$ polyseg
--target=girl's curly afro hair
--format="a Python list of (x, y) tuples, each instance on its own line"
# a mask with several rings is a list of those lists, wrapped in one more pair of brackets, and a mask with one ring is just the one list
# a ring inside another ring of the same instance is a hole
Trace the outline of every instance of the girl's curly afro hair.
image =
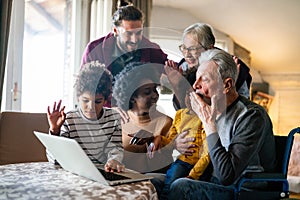
[(153, 81), (153, 83), (160, 84), (160, 77), (163, 70), (163, 64), (150, 63), (132, 62), (125, 66), (125, 67), (115, 78), (112, 95), (116, 105), (122, 109), (126, 111), (132, 108), (131, 102), (130, 100), (134, 94), (137, 89), (142, 86), (142, 82), (149, 79)]

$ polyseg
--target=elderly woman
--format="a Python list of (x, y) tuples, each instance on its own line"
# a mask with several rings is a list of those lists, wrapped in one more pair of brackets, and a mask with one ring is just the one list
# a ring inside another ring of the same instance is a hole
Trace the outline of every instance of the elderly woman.
[[(177, 82), (182, 79), (175, 76), (168, 76), (169, 79), (173, 86), (175, 86), (175, 91), (176, 97), (174, 96), (173, 100), (175, 109), (185, 108), (186, 106), (184, 102), (185, 92), (181, 91), (186, 91), (191, 88), (194, 83), (196, 79), (196, 72), (199, 65), (199, 58), (203, 52), (208, 51), (206, 50), (217, 48), (213, 45), (215, 45), (215, 39), (212, 28), (208, 24), (200, 23), (195, 23), (186, 28), (183, 33), (182, 38), (182, 44), (178, 47), (184, 57), (178, 64), (171, 60), (167, 61), (166, 64), (170, 67), (166, 69), (168, 75), (172, 69), (178, 70), (186, 80), (185, 81)], [(249, 98), (249, 91), (250, 85), (252, 78), (249, 72), (250, 69), (239, 59), (235, 56), (233, 56), (235, 61), (238, 66), (238, 72), (239, 70), (238, 78), (236, 82), (236, 87), (239, 94)]]
[(165, 172), (167, 168), (172, 162), (172, 149), (164, 148), (155, 153), (153, 157), (147, 155), (151, 148), (159, 149), (153, 145), (152, 141), (155, 136), (159, 135), (166, 136), (172, 124), (172, 119), (166, 115), (160, 112), (156, 109), (156, 105), (159, 95), (157, 88), (160, 82), (160, 76), (163, 66), (158, 64), (148, 63), (144, 64), (135, 62), (126, 66), (115, 79), (113, 90), (113, 98), (117, 106), (127, 113), (130, 120), (122, 125), (122, 139), (124, 150), (124, 163), (126, 167), (143, 173), (150, 172)]

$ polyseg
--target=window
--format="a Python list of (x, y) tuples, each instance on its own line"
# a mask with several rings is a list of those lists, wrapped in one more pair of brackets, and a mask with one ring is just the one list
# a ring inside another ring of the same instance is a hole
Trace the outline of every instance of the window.
[[(81, 0), (23, 0), (18, 1), (13, 1), (13, 5), (7, 64), (3, 97), (1, 110), (13, 110), (25, 112), (46, 112), (47, 106), (53, 104), (53, 102), (62, 99), (67, 110), (72, 109), (76, 101), (73, 94), (73, 86), (74, 74), (78, 71), (82, 53), (86, 45), (90, 40), (107, 33), (111, 24), (110, 17), (112, 13), (108, 11), (103, 13), (103, 8), (107, 8), (112, 7), (111, 1), (101, 0), (95, 0), (91, 1)], [(169, 58), (178, 62), (181, 58), (181, 54), (178, 49), (180, 42), (182, 33), (177, 31), (151, 28), (151, 40), (159, 44), (164, 51), (169, 54)], [(171, 95), (161, 95), (160, 104), (165, 105), (165, 99), (170, 100)], [(173, 116), (174, 111), (172, 104), (168, 104), (170, 111), (166, 112)]]
[(72, 89), (70, 85), (72, 84), (72, 76), (68, 75), (73, 73), (74, 69), (70, 70), (70, 39), (71, 5), (71, 1), (59, 0), (47, 0), (41, 1), (32, 0), (28, 1), (14, 1), (13, 5), (9, 43), (9, 51), (7, 61), (5, 86), (4, 91), (4, 105), (2, 105), (2, 110), (12, 110), (28, 112), (46, 112), (47, 106), (60, 99), (63, 99), (64, 103), (71, 107), (73, 102), (68, 100), (72, 97)]
[[(90, 1), (84, 0), (19, 0), (13, 2), (11, 25), (8, 48), (8, 53), (2, 100), (1, 111), (8, 110), (12, 110), (26, 112), (46, 112), (47, 106), (52, 105), (54, 101), (62, 99), (67, 111), (75, 107), (76, 100), (73, 93), (74, 74), (78, 72), (80, 67), (81, 57), (86, 45), (95, 34), (106, 34), (105, 31), (109, 31), (111, 11), (109, 11), (112, 6), (112, 1), (102, 0), (94, 0)], [(101, 21), (101, 26), (99, 29), (99, 24), (97, 20)], [(102, 9), (107, 9), (103, 14)]]

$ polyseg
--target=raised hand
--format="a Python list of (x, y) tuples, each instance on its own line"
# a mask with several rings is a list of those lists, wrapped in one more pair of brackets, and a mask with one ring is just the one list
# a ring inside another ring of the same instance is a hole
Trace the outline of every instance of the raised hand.
[(177, 63), (172, 60), (168, 60), (165, 62), (165, 66), (171, 67), (173, 69), (179, 71), (177, 64)]
[(237, 56), (233, 56), (233, 58), (235, 62), (237, 65), (238, 75), (240, 71), (240, 65), (239, 60)]
[(215, 122), (217, 114), (217, 105), (216, 96), (212, 96), (211, 99), (211, 105), (209, 105), (195, 92), (191, 92), (190, 94), (190, 98), (191, 106), (193, 110), (197, 115), (203, 124), (205, 132), (207, 136), (212, 133), (217, 132), (216, 124)]
[(183, 77), (178, 68), (175, 62), (171, 60), (169, 60), (165, 62), (165, 64), (164, 69), (168, 79), (173, 87), (179, 84), (179, 83), (183, 78)]
[(55, 135), (57, 135), (60, 133), (60, 129), (65, 120), (66, 115), (64, 112), (65, 106), (64, 106), (61, 108), (62, 99), (61, 101), (60, 99), (57, 105), (55, 101), (54, 103), (52, 111), (51, 112), (50, 106), (48, 106), (47, 111), (47, 115), (48, 121), (50, 128), (51, 133)]

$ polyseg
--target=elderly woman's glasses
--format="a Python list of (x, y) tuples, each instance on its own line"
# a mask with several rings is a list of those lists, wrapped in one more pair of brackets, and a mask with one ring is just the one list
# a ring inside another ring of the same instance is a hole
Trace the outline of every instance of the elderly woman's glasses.
[(204, 50), (205, 48), (201, 45), (201, 43), (199, 47), (192, 47), (194, 46), (187, 48), (186, 47), (184, 44), (182, 44), (179, 46), (179, 50), (183, 53), (184, 53), (188, 52), (192, 54), (196, 54), (198, 51), (199, 50), (203, 48)]

